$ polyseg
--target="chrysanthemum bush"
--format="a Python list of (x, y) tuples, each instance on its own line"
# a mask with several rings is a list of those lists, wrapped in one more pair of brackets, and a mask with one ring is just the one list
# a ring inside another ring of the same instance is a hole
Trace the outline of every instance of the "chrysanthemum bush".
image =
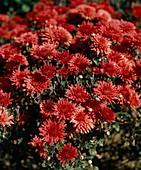
[[(28, 144), (28, 152), (36, 150), (44, 161), (43, 166), (49, 168), (87, 168), (94, 165), (92, 160), (96, 153), (96, 147), (102, 143), (99, 133), (104, 131), (104, 127), (114, 123), (119, 116), (116, 112), (133, 111), (139, 109), (141, 101), (139, 92), (140, 88), (141, 72), (141, 62), (140, 58), (141, 52), (141, 34), (135, 23), (129, 22), (122, 20), (116, 19), (114, 9), (109, 3), (105, 2), (96, 3), (92, 2), (84, 3), (84, 1), (69, 1), (67, 8), (61, 5), (57, 6), (54, 2), (47, 0), (43, 0), (36, 4), (32, 12), (26, 14), (26, 18), (22, 18), (17, 16), (11, 18), (6, 15), (0, 15), (0, 32), (1, 42), (7, 42), (0, 47), (0, 62), (1, 66), (0, 81), (0, 110), (1, 142), (9, 141), (11, 145), (19, 145), (22, 143)], [(132, 12), (139, 22), (141, 18), (137, 10)], [(3, 157), (6, 156), (3, 149)], [(139, 10), (141, 11), (141, 6), (138, 6)]]

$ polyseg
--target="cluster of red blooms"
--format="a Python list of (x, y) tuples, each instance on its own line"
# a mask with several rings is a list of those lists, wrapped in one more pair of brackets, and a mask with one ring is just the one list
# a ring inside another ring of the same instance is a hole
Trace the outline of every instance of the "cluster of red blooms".
[[(32, 12), (28, 13), (26, 18), (22, 18), (18, 16), (10, 18), (6, 15), (0, 15), (0, 36), (12, 42), (0, 46), (0, 59), (5, 71), (1, 74), (0, 81), (0, 122), (3, 126), (12, 124), (13, 115), (8, 117), (8, 112), (6, 107), (10, 107), (11, 104), (16, 105), (15, 100), (11, 94), (15, 88), (22, 91), (24, 95), (34, 98), (36, 94), (39, 99), (38, 104), (42, 115), (43, 121), (39, 129), (39, 136), (35, 136), (29, 144), (33, 145), (44, 159), (49, 153), (44, 150), (46, 142), (49, 146), (58, 142), (64, 143), (66, 136), (70, 136), (68, 130), (70, 125), (74, 128), (72, 133), (87, 133), (93, 129), (95, 124), (106, 121), (112, 123), (115, 119), (116, 113), (113, 112), (110, 105), (115, 104), (121, 104), (123, 108), (128, 107), (136, 108), (140, 107), (141, 100), (133, 84), (136, 80), (138, 83), (141, 79), (140, 69), (141, 71), (141, 61), (139, 57), (139, 50), (141, 50), (141, 33), (136, 31), (136, 27), (133, 23), (112, 18), (114, 10), (108, 2), (92, 3), (92, 2), (85, 4), (83, 0), (71, 0), (69, 7), (57, 6), (50, 1), (46, 0), (37, 3)], [(58, 158), (63, 164), (77, 157), (77, 148), (73, 147), (72, 144), (65, 141), (66, 144), (58, 151)], [(133, 14), (141, 18), (141, 6), (134, 6)], [(59, 83), (63, 82), (62, 86), (63, 90), (56, 89)], [(42, 100), (43, 93), (48, 95), (47, 99)], [(86, 74), (89, 74), (89, 78), (86, 78)], [(113, 81), (115, 79), (120, 82)], [(140, 86), (139, 82), (137, 85)]]

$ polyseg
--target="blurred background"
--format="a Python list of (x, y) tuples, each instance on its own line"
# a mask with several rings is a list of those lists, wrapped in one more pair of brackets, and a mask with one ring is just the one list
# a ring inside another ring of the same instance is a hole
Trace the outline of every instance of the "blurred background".
[[(0, 0), (0, 13), (2, 14), (6, 14), (10, 12), (11, 13), (18, 15), (24, 16), (25, 14), (26, 13), (31, 11), (34, 5), (38, 2), (40, 1), (38, 0)], [(121, 12), (126, 9), (130, 8), (130, 6), (132, 3), (136, 3), (141, 4), (141, 0), (102, 0), (104, 1), (110, 2), (112, 6), (114, 6), (117, 10)], [(53, 1), (57, 3), (55, 4), (59, 4), (61, 0), (55, 0)], [(101, 0), (93, 0), (93, 2), (100, 2)], [(85, 0), (86, 3), (89, 0)], [(66, 1), (68, 0), (64, 0), (62, 1)]]

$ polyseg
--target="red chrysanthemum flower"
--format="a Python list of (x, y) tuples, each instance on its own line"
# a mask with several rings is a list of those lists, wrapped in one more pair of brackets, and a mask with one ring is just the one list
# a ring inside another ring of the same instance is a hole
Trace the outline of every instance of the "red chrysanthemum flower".
[(112, 100), (117, 99), (118, 99), (119, 93), (119, 92), (116, 86), (111, 82), (108, 83), (104, 81), (98, 81), (98, 85), (95, 85), (96, 88), (94, 88), (94, 93), (100, 97), (104, 102), (108, 102), (107, 101), (111, 103), (115, 101)]
[(6, 36), (6, 40), (7, 38), (8, 40), (12, 38), (17, 38), (21, 36), (19, 35), (21, 35), (30, 31), (31, 31), (31, 30), (28, 25), (26, 25), (22, 23), (23, 24), (15, 24), (15, 28), (10, 31), (9, 33), (10, 34)]
[(124, 35), (128, 34), (132, 34), (136, 32), (135, 31), (136, 28), (134, 24), (128, 21), (129, 22), (125, 21), (122, 21), (121, 19), (120, 24), (121, 25), (119, 25), (122, 31), (123, 36)]
[(43, 138), (41, 139), (44, 141), (44, 145), (47, 141), (50, 146), (53, 142), (56, 143), (59, 141), (61, 141), (63, 143), (62, 139), (65, 137), (66, 133), (64, 132), (64, 128), (66, 125), (64, 121), (60, 121), (56, 119), (49, 119), (45, 121), (44, 121), (40, 128), (39, 127), (40, 134)]
[(65, 67), (63, 67), (55, 72), (57, 72), (57, 73), (61, 75), (61, 77), (68, 77), (70, 74), (70, 70), (64, 66)]
[(93, 74), (102, 74), (102, 73), (98, 67), (91, 67), (90, 69)]
[(9, 20), (9, 16), (4, 14), (0, 14), (0, 24), (3, 23), (7, 23)]
[(122, 15), (123, 14), (118, 13), (114, 13), (112, 17), (112, 18), (117, 19), (121, 19)]
[(72, 55), (69, 54), (69, 50), (65, 51), (60, 52), (62, 53), (57, 53), (55, 57), (55, 60), (59, 63), (65, 64), (69, 62), (72, 58)]
[(133, 12), (133, 16), (141, 18), (141, 5), (137, 4), (133, 4), (132, 6), (133, 10), (132, 14)]
[(18, 54), (20, 51), (18, 47), (16, 46), (14, 45), (16, 44), (12, 44), (8, 43), (3, 45), (0, 47), (0, 58), (2, 55), (2, 59), (8, 59), (10, 55), (11, 56), (15, 54)]
[(19, 16), (14, 16), (10, 18), (10, 22), (11, 21), (15, 23), (19, 23), (23, 24), (23, 21), (25, 24), (26, 21), (27, 20)]
[(40, 36), (41, 36), (41, 40), (44, 41), (48, 42), (49, 43), (58, 45), (61, 44), (61, 45), (64, 44), (69, 46), (71, 42), (72, 38), (71, 34), (64, 28), (60, 26), (56, 27), (58, 26), (51, 27), (50, 25), (50, 27), (46, 27), (45, 30), (42, 30)]
[(67, 21), (72, 24), (77, 25), (80, 19), (80, 16), (77, 9), (75, 8), (71, 9), (69, 9), (67, 14), (68, 16)]
[(141, 33), (138, 33), (134, 34), (134, 41), (133, 41), (135, 48), (138, 48), (141, 52)]
[(66, 144), (62, 147), (58, 153), (58, 161), (59, 159), (61, 163), (62, 161), (63, 165), (66, 161), (68, 164), (68, 160), (72, 160), (72, 163), (74, 161), (73, 158), (77, 158), (77, 156), (75, 156), (79, 153), (77, 153), (77, 149), (72, 146), (71, 147), (71, 143), (68, 143)]
[(83, 21), (82, 24), (83, 25), (78, 25), (78, 28), (77, 35), (86, 37), (86, 35), (89, 35), (94, 32), (94, 26), (92, 22), (91, 24), (88, 20), (87, 22)]
[(95, 34), (92, 38), (91, 43), (92, 43), (90, 47), (93, 52), (94, 50), (97, 55), (100, 55), (98, 54), (103, 55), (103, 51), (105, 54), (109, 54), (111, 50), (110, 48), (111, 42), (110, 43), (109, 39), (106, 38), (99, 34)]
[(39, 28), (41, 28), (52, 25), (57, 25), (59, 20), (65, 22), (65, 16), (63, 15), (58, 16), (58, 14), (56, 10), (52, 10), (48, 8), (42, 11), (40, 11), (40, 14), (36, 15), (34, 21), (36, 21), (38, 29)]
[(141, 101), (141, 99), (138, 98), (140, 97), (131, 85), (126, 85), (120, 86), (119, 84), (119, 88), (118, 86), (120, 93), (119, 91), (120, 96), (121, 96), (119, 101), (121, 105), (122, 103), (123, 107), (127, 107), (125, 106), (129, 107), (130, 106), (134, 108), (134, 109), (140, 107)]
[(113, 120), (114, 122), (116, 114), (111, 110), (112, 109), (106, 106), (107, 105), (102, 105), (102, 108), (101, 113), (103, 117), (107, 122), (112, 123)]
[(88, 116), (93, 120), (93, 123), (95, 123), (99, 124), (100, 122), (104, 122), (103, 117), (101, 111), (101, 110), (103, 103), (102, 104), (100, 100), (99, 102), (99, 98), (97, 102), (97, 100), (88, 99), (86, 103), (83, 103), (85, 104), (81, 106), (85, 107), (85, 111)]
[(35, 136), (33, 139), (30, 140), (32, 141), (27, 144), (34, 146), (36, 148), (40, 147), (42, 144), (42, 139), (36, 135)]
[(90, 60), (86, 57), (83, 55), (79, 53), (76, 54), (75, 53), (70, 61), (69, 60), (68, 66), (70, 70), (71, 71), (75, 74), (78, 74), (81, 70), (82, 73), (86, 70), (84, 69), (90, 65)]
[(64, 99), (61, 100), (61, 98), (59, 98), (58, 103), (57, 102), (54, 106), (54, 109), (56, 113), (58, 118), (65, 120), (66, 119), (71, 119), (71, 116), (74, 114), (75, 110), (75, 106), (70, 100), (69, 102), (67, 98), (66, 100)]
[(31, 45), (35, 44), (33, 45), (38, 44), (38, 37), (36, 33), (29, 32), (27, 33), (21, 34), (21, 36), (17, 38), (16, 38), (15, 42), (19, 44), (19, 45), (26, 46), (26, 45), (33, 46)]
[[(55, 6), (55, 10), (60, 14), (63, 14), (67, 12), (69, 8), (70, 7), (67, 7), (59, 5), (60, 6)], [(44, 0), (45, 1), (47, 0)], [(52, 2), (51, 1), (51, 3), (52, 3)], [(42, 1), (43, 1), (43, 0), (42, 0)]]
[[(58, 66), (52, 66), (52, 65), (51, 63), (48, 67), (46, 64), (46, 62), (44, 62), (44, 67), (43, 65), (41, 69), (40, 67), (39, 73), (44, 76), (45, 76), (50, 79), (54, 77), (55, 77), (55, 71), (57, 67)], [(40, 70), (41, 70), (41, 71), (40, 72)]]
[[(58, 26), (60, 26), (59, 23), (65, 23), (67, 18), (65, 14), (58, 15), (58, 13), (54, 18), (54, 19), (56, 22), (57, 24), (58, 22)], [(49, 20), (50, 24), (53, 19), (51, 17)], [(61, 27), (63, 28), (68, 31), (65, 27)], [(57, 25), (56, 23), (55, 25)], [(53, 24), (52, 23), (52, 25), (53, 25)]]
[(130, 55), (129, 56), (127, 55), (122, 55), (122, 60), (117, 63), (121, 70), (121, 76), (122, 80), (127, 82), (131, 82), (136, 79), (135, 72), (134, 74), (134, 69), (135, 63)]
[[(120, 41), (121, 45), (125, 46), (127, 48), (135, 48), (135, 37), (133, 37), (137, 34), (131, 33), (129, 34), (125, 34)], [(128, 50), (127, 49), (127, 51), (128, 51)]]
[(94, 100), (90, 98), (89, 97), (87, 101), (86, 99), (86, 102), (81, 105), (85, 108), (85, 112), (89, 115), (90, 119), (91, 117), (94, 123), (97, 122), (98, 124), (98, 119), (102, 120), (102, 119), (99, 113), (101, 109), (101, 103), (100, 99)]
[(77, 27), (73, 25), (68, 23), (61, 23), (58, 25), (64, 28), (69, 32), (73, 32), (76, 28)]
[(49, 100), (51, 99), (47, 100), (43, 100), (40, 105), (41, 113), (42, 113), (44, 117), (50, 117), (55, 114), (54, 109), (54, 104), (53, 100)]
[(83, 18), (87, 20), (93, 20), (97, 17), (96, 10), (95, 8), (85, 4), (83, 4), (76, 7), (76, 8), (78, 11), (79, 15)]
[(18, 87), (16, 88), (21, 88), (23, 84), (25, 79), (27, 76), (28, 74), (29, 76), (30, 71), (27, 69), (29, 68), (27, 68), (22, 71), (20, 71), (19, 67), (17, 70), (13, 71), (12, 76), (11, 74), (10, 80), (13, 82), (12, 85), (16, 85)]
[[(36, 20), (38, 24), (37, 26), (39, 27), (43, 27), (51, 25), (58, 25), (60, 23), (65, 23), (66, 21), (66, 16), (63, 14), (58, 14), (57, 10), (57, 6), (55, 6), (52, 8), (49, 7), (47, 3), (47, 5), (46, 7), (44, 3), (44, 9), (39, 11), (39, 13), (40, 14), (36, 15)], [(47, 22), (47, 23), (45, 22), (46, 20)]]
[(44, 157), (45, 159), (48, 154), (48, 152), (43, 149), (45, 149), (45, 145), (44, 147), (43, 142), (41, 138), (39, 136), (38, 138), (36, 134), (35, 137), (32, 139), (30, 140), (32, 141), (27, 144), (34, 146), (36, 149), (36, 151), (38, 151), (41, 157), (42, 155), (43, 159)]
[(71, 89), (69, 90), (70, 89), (66, 89), (67, 93), (66, 97), (70, 98), (68, 99), (75, 100), (77, 102), (82, 102), (82, 103), (86, 101), (86, 100), (89, 96), (89, 93), (85, 91), (87, 90), (83, 88), (85, 87), (79, 85), (77, 82), (76, 87), (72, 86), (74, 85), (69, 86), (69, 85), (67, 86)]
[(15, 28), (17, 26), (13, 23), (7, 23), (6, 26), (8, 29), (9, 30), (11, 30)]
[(100, 28), (100, 32), (101, 32), (103, 36), (110, 38), (111, 40), (115, 42), (120, 40), (122, 37), (122, 31), (120, 26), (120, 22), (119, 20), (115, 20), (113, 19), (109, 22), (107, 22), (104, 24), (105, 23), (101, 24)]
[(91, 3), (92, 1), (89, 3), (88, 4), (96, 8), (97, 12), (99, 9), (103, 9), (107, 11), (111, 14), (113, 14), (114, 10), (114, 7), (111, 6), (110, 2), (101, 1), (98, 3)]
[(102, 68), (103, 69), (100, 69), (101, 72), (107, 74), (109, 76), (116, 76), (121, 74), (121, 69), (118, 65), (117, 63), (116, 65), (116, 62), (108, 60), (110, 61), (108, 62), (103, 62), (103, 60), (101, 64), (100, 64)]
[(0, 37), (6, 37), (8, 33), (8, 32), (6, 28), (7, 27), (0, 27)]
[[(43, 11), (46, 7), (45, 3), (43, 2), (43, 0), (42, 1), (35, 4), (35, 6), (34, 6), (33, 11), (34, 13), (39, 13), (40, 11)], [(46, 1), (45, 2), (46, 2)]]
[(109, 58), (107, 59), (115, 62), (115, 63), (122, 62), (123, 58), (122, 55), (123, 54), (116, 51), (112, 50), (107, 56), (106, 54), (106, 58)]
[(71, 122), (74, 123), (74, 127), (76, 127), (76, 131), (77, 131), (84, 134), (84, 133), (88, 133), (94, 126), (93, 124), (94, 124), (93, 120), (88, 116), (84, 110), (85, 110), (85, 108), (81, 106), (79, 106), (76, 110), (75, 114), (71, 117)]
[(101, 20), (103, 20), (107, 22), (110, 22), (112, 18), (111, 17), (110, 13), (103, 9), (99, 9), (97, 12), (98, 18)]
[(11, 101), (14, 99), (10, 99), (11, 93), (3, 93), (0, 89), (0, 106), (7, 107), (10, 103), (11, 105)]
[(38, 93), (40, 94), (43, 90), (47, 90), (49, 85), (50, 85), (50, 80), (45, 77), (47, 76), (44, 76), (37, 72), (33, 71), (27, 78), (25, 78), (24, 82), (27, 84), (25, 85), (27, 90), (29, 91), (28, 94), (30, 93), (32, 97), (36, 91)]
[(12, 116), (14, 115), (8, 116), (8, 112), (7, 111), (0, 108), (0, 125), (1, 123), (4, 128), (7, 124), (7, 126), (11, 126), (11, 124), (14, 124), (11, 119), (15, 118)]
[(55, 57), (56, 51), (57, 46), (53, 44), (48, 43), (44, 43), (41, 45), (33, 45), (33, 47), (29, 50), (30, 52), (30, 56), (35, 58), (36, 59), (42, 59), (44, 60), (49, 58), (50, 60), (54, 55)]
[(75, 7), (81, 4), (84, 4), (86, 2), (83, 0), (69, 0), (70, 2), (70, 6), (74, 8)]

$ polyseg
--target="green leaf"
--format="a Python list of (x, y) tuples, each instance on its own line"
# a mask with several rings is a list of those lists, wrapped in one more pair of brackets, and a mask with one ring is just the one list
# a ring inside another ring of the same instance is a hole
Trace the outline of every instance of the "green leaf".
[(99, 141), (99, 145), (102, 146), (103, 146), (103, 142), (101, 141)]
[(91, 148), (90, 150), (90, 154), (94, 156), (95, 154), (96, 156), (97, 152), (95, 148)]
[(30, 11), (30, 7), (28, 5), (24, 4), (23, 3), (22, 8), (23, 12), (29, 12)]
[(42, 167), (44, 168), (47, 167), (46, 163), (42, 163)]
[(98, 170), (100, 169), (96, 166), (94, 166), (94, 170)]
[(15, 0), (15, 2), (18, 2), (16, 3), (21, 4), (21, 0)]

